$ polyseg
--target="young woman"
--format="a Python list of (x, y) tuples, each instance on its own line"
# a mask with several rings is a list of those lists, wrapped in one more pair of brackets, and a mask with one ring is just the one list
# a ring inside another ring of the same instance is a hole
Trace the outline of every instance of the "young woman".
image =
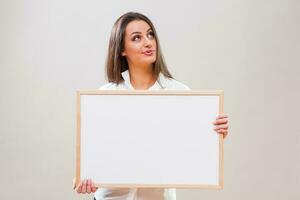
[[(174, 79), (168, 70), (163, 58), (159, 42), (156, 31), (151, 21), (145, 16), (139, 13), (130, 12), (121, 16), (114, 24), (110, 37), (106, 68), (107, 76), (109, 82), (99, 89), (120, 90), (133, 90), (137, 89), (142, 90), (190, 90), (187, 86), (180, 82)], [(101, 188), (97, 189), (91, 180), (83, 180), (77, 185), (73, 185), (75, 190), (79, 193), (89, 193), (94, 192), (95, 200), (134, 200), (138, 199), (149, 200), (176, 200), (176, 193), (175, 189), (133, 189), (129, 188), (121, 189), (111, 189)], [(215, 128), (216, 133), (223, 134), (225, 138), (228, 132), (228, 117), (225, 115), (219, 115), (214, 122)]]

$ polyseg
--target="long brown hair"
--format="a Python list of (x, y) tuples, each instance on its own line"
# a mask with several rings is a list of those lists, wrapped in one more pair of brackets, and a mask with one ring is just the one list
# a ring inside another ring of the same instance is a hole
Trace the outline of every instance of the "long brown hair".
[(149, 24), (153, 32), (156, 39), (157, 47), (156, 56), (156, 60), (153, 64), (154, 68), (154, 73), (157, 78), (160, 72), (165, 76), (169, 78), (173, 78), (168, 70), (163, 57), (160, 46), (156, 31), (151, 21), (145, 15), (135, 12), (128, 12), (118, 18), (113, 27), (112, 30), (109, 42), (108, 52), (106, 62), (106, 70), (107, 78), (109, 82), (117, 83), (118, 84), (123, 81), (121, 73), (129, 69), (128, 64), (125, 56), (120, 55), (124, 49), (124, 43), (125, 31), (127, 26), (131, 21), (138, 20), (142, 20)]

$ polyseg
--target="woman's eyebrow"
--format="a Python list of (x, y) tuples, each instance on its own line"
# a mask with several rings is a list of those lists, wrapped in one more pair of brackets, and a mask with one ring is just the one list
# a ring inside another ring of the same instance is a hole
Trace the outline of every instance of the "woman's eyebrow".
[[(141, 34), (141, 32), (133, 32), (129, 35), (137, 34)], [(146, 32), (152, 31), (152, 30), (151, 26)]]
[(129, 35), (137, 34), (141, 34), (141, 32), (133, 32)]

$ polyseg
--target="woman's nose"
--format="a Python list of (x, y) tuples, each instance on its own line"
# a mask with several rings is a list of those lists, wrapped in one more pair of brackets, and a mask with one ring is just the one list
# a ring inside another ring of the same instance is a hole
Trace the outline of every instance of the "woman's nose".
[(145, 36), (144, 45), (147, 47), (151, 47), (152, 45), (153, 40), (152, 42), (152, 40), (146, 37)]

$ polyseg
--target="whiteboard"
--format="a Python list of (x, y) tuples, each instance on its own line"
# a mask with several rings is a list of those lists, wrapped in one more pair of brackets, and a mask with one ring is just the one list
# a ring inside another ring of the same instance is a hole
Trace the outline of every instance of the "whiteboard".
[(166, 188), (214, 188), (218, 189), (223, 187), (223, 137), (215, 132), (213, 122), (219, 113), (223, 113), (223, 91), (217, 91), (134, 91), (98, 90), (84, 91), (77, 91), (77, 144), (76, 181), (91, 178), (98, 187), (114, 188), (131, 187), (145, 188), (149, 187)]

